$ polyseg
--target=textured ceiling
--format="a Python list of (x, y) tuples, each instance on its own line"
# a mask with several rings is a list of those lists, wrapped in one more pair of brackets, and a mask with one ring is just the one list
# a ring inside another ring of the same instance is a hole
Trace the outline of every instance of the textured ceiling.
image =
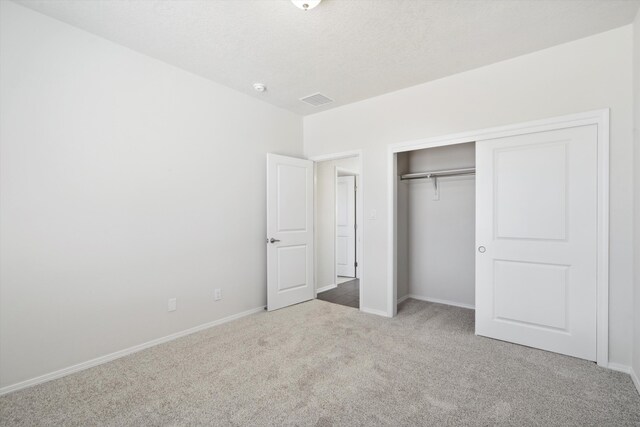
[[(632, 22), (640, 4), (640, 0), (326, 0), (313, 10), (303, 11), (285, 0), (19, 0), (18, 3), (143, 53), (299, 114), (306, 115), (439, 78), (615, 28)], [(335, 100), (332, 104), (314, 108), (298, 100), (317, 91)], [(253, 82), (264, 82), (269, 90), (258, 94), (252, 87)]]

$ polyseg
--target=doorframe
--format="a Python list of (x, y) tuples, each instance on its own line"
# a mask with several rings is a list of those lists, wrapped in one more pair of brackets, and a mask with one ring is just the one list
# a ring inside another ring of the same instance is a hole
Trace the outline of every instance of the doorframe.
[(598, 365), (608, 368), (609, 350), (609, 332), (608, 327), (609, 297), (609, 133), (610, 108), (597, 110), (496, 127), (403, 142), (389, 145), (387, 154), (388, 186), (388, 236), (387, 316), (392, 317), (397, 314), (397, 218), (396, 214), (397, 196), (397, 154), (402, 152), (485, 140), (595, 124), (597, 128), (597, 263), (596, 286), (597, 291), (596, 312), (596, 360)]
[[(356, 224), (355, 234), (354, 232), (355, 240), (355, 254), (354, 261), (359, 267), (358, 257), (361, 249), (358, 241), (359, 229), (360, 225), (358, 221), (358, 216), (359, 212), (358, 205), (358, 189), (357, 191), (359, 173), (353, 171), (343, 167), (335, 166), (334, 175), (334, 182), (335, 186), (334, 191), (335, 223), (334, 238), (334, 281), (336, 285), (338, 284), (337, 263), (337, 239), (338, 241), (337, 230), (338, 207), (337, 200), (337, 192), (339, 173), (351, 174), (346, 176), (354, 176), (354, 188), (356, 199), (354, 202), (355, 216), (354, 220)], [(355, 267), (355, 275), (354, 279), (358, 279), (358, 267)]]
[[(364, 191), (363, 149), (346, 151), (308, 157), (308, 159), (314, 162), (314, 181), (316, 176), (316, 163), (324, 161), (336, 160), (353, 157), (357, 157), (358, 161), (358, 170), (359, 184), (356, 203), (363, 208), (356, 211), (356, 221), (358, 225), (358, 230), (361, 241), (358, 247), (364, 249), (365, 237), (365, 228), (363, 223), (364, 201), (363, 195)], [(363, 301), (364, 289), (365, 257), (363, 251), (360, 251), (358, 265), (360, 269), (359, 288), (359, 310), (363, 312)], [(314, 237), (316, 233), (317, 215), (315, 215), (317, 205), (317, 201), (315, 187), (315, 181), (314, 184)], [(334, 229), (334, 281), (337, 282), (337, 273), (335, 265), (335, 250), (336, 232)], [(317, 298), (317, 294), (316, 271), (314, 270), (314, 299)], [(318, 266), (314, 263), (314, 269)], [(338, 185), (336, 180), (335, 185)]]

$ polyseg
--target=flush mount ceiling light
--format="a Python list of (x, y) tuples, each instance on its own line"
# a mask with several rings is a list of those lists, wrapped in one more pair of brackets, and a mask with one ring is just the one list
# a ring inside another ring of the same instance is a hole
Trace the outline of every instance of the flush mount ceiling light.
[(255, 83), (254, 82), (253, 87), (257, 92), (262, 92), (266, 91), (266, 85), (262, 83)]
[(307, 10), (312, 9), (318, 5), (321, 1), (322, 0), (291, 0), (294, 5), (299, 8), (303, 10)]

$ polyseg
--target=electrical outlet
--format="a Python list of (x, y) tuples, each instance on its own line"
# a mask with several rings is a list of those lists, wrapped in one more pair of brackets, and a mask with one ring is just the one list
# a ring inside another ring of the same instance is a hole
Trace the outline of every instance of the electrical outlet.
[(177, 306), (177, 300), (176, 298), (172, 298), (168, 300), (168, 311), (171, 312), (176, 310)]
[(216, 300), (217, 301), (222, 299), (222, 290), (220, 289), (215, 289), (214, 292), (214, 300)]

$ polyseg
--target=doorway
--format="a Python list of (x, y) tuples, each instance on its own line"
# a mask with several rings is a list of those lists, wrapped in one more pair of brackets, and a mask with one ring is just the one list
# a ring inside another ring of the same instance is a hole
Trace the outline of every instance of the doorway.
[[(358, 226), (362, 221), (362, 192), (363, 182), (361, 149), (345, 153), (325, 155), (309, 159), (303, 159), (267, 153), (266, 181), (267, 185), (266, 209), (267, 213), (266, 241), (267, 251), (267, 310), (271, 311), (314, 299), (320, 294), (320, 298), (365, 311), (370, 311), (362, 306), (364, 284), (362, 280), (364, 269), (363, 254), (364, 228)], [(349, 242), (355, 240), (355, 244), (343, 259), (353, 258), (354, 262), (352, 271), (342, 271), (343, 276), (339, 281), (337, 262), (338, 211), (336, 199), (338, 179), (352, 176), (355, 201), (346, 193), (343, 198), (348, 202), (354, 202), (352, 215), (354, 232)]]
[(315, 161), (315, 188), (316, 258), (316, 290), (318, 299), (354, 308), (360, 308), (361, 294), (360, 273), (362, 269), (361, 250), (360, 220), (361, 215), (359, 189), (361, 185), (360, 156), (351, 156)]

